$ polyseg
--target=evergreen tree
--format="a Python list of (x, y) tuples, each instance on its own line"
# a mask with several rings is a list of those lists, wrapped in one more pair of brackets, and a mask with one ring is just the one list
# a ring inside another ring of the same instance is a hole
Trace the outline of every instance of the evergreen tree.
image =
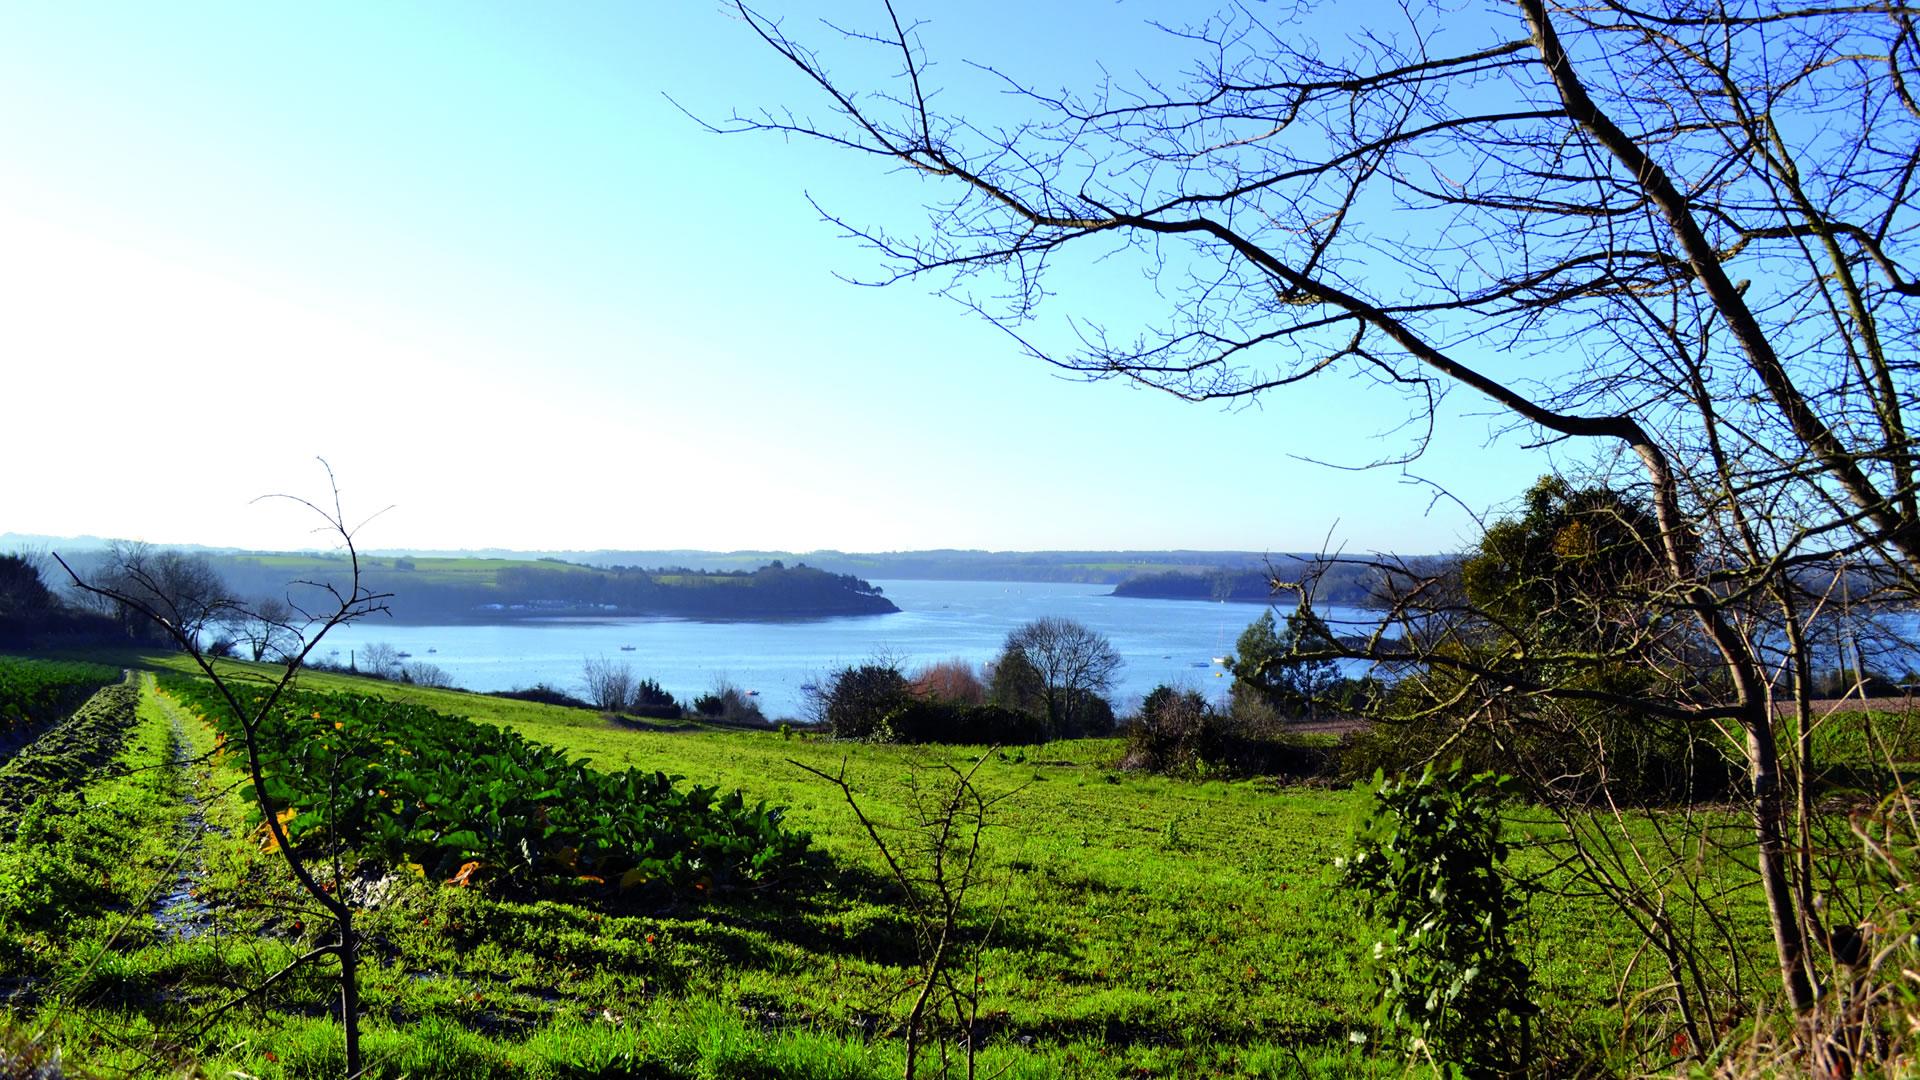
[(1286, 617), (1284, 628), (1279, 627), (1271, 610), (1266, 611), (1240, 634), (1229, 669), (1235, 678), (1234, 695), (1253, 694), (1287, 716), (1311, 717), (1317, 705), (1341, 680), (1337, 662), (1327, 655), (1338, 646), (1325, 622), (1304, 603)]

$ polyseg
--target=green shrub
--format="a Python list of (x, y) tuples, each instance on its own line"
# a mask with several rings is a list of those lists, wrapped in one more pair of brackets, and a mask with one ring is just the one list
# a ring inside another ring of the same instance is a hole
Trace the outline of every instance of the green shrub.
[(1196, 690), (1179, 691), (1160, 685), (1144, 699), (1141, 713), (1127, 729), (1127, 745), (1121, 766), (1178, 776), (1259, 775), (1305, 778), (1327, 775), (1334, 770), (1337, 753), (1336, 747), (1312, 744), (1289, 732), (1272, 706), (1256, 694), (1236, 695), (1232, 712), (1220, 713)]
[(842, 668), (830, 677), (824, 689), (824, 718), (832, 737), (844, 739), (863, 739), (882, 738), (875, 732), (891, 714), (914, 700), (909, 684), (896, 666), (883, 663), (868, 663)]
[(1457, 761), (1445, 769), (1426, 768), (1418, 778), (1375, 779), (1372, 808), (1357, 835), (1353, 853), (1342, 861), (1344, 883), (1360, 892), (1366, 913), (1382, 924), (1382, 938), (1375, 946), (1382, 1020), (1408, 1035), (1408, 1047), (1460, 1065), (1470, 1077), (1514, 1074), (1528, 1059), (1529, 1020), (1537, 1011), (1530, 999), (1533, 976), (1508, 934), (1520, 906), (1501, 869), (1510, 849), (1501, 836), (1500, 806), (1517, 791), (1511, 779), (1490, 773), (1467, 775)]
[(1028, 745), (1045, 742), (1044, 724), (1034, 715), (995, 705), (968, 705), (936, 701), (911, 700), (893, 709), (874, 729), (870, 737), (877, 741), (904, 743), (939, 743), (965, 745)]

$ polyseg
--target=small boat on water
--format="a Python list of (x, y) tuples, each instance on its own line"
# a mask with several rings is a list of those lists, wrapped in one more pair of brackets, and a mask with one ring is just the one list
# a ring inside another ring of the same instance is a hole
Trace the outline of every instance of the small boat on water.
[(412, 654), (409, 652), (401, 651), (396, 654), (398, 658), (403, 659), (411, 658)]
[(1212, 663), (1216, 665), (1225, 666), (1230, 662), (1230, 658), (1222, 656), (1217, 656), (1212, 658)]
[(437, 648), (433, 647), (430, 647), (425, 651), (430, 655), (437, 653)]
[(623, 645), (619, 647), (621, 651), (626, 651), (628, 652), (635, 651), (636, 647), (632, 645)]

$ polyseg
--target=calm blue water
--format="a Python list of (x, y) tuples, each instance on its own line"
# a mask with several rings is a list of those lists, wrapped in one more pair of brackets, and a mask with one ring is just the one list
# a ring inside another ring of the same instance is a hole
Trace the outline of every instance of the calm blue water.
[[(447, 671), (457, 685), (480, 691), (519, 688), (541, 683), (580, 693), (582, 663), (590, 655), (620, 659), (683, 699), (711, 688), (721, 675), (743, 688), (759, 690), (761, 706), (771, 718), (800, 716), (801, 688), (810, 678), (884, 654), (903, 660), (906, 669), (952, 657), (980, 663), (995, 656), (1008, 632), (1031, 619), (1051, 615), (1075, 619), (1106, 635), (1125, 659), (1114, 700), (1124, 710), (1161, 682), (1216, 692), (1226, 687), (1212, 658), (1229, 654), (1239, 633), (1265, 609), (1253, 604), (1118, 598), (1106, 595), (1112, 586), (1042, 583), (883, 581), (877, 583), (902, 611), (888, 615), (782, 622), (707, 622), (678, 619), (551, 620), (500, 625), (408, 626), (373, 620), (334, 631), (319, 648), (319, 657), (345, 663), (350, 650), (385, 641)], [(1322, 613), (1335, 628), (1362, 613), (1334, 608)]]

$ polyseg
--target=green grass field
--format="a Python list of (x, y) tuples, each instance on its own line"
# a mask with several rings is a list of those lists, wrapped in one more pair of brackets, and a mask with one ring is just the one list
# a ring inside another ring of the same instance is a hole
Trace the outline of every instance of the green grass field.
[[(380, 880), (366, 916), (368, 1045), (376, 1076), (878, 1077), (899, 1074), (904, 1046), (895, 1028), (917, 979), (911, 925), (884, 879), (884, 868), (837, 790), (799, 767), (845, 772), (869, 813), (902, 842), (917, 780), (942, 761), (971, 768), (980, 750), (840, 744), (804, 736), (686, 726), (654, 731), (619, 727), (586, 711), (312, 673), (303, 688), (391, 696), (508, 727), (611, 768), (659, 769), (786, 806), (826, 859), (819, 877), (795, 892), (641, 911), (610, 902), (519, 901), (397, 875)], [(1334, 875), (1365, 797), (1354, 791), (1242, 781), (1187, 782), (1116, 772), (1119, 743), (1092, 739), (988, 754), (975, 777), (985, 791), (1007, 794), (990, 833), (972, 923), (985, 938), (975, 966), (986, 1045), (979, 1075), (1082, 1077), (1403, 1075), (1370, 1019), (1372, 933)], [(324, 921), (298, 903), (278, 857), (262, 851), (231, 766), (169, 766), (210, 748), (210, 731), (146, 683), (124, 763), (140, 772), (95, 781), (84, 793), (88, 812), (117, 816), (61, 842), (98, 851), (70, 864), (103, 867), (81, 915), (34, 920), (0, 915), (0, 976), (23, 993), (8, 1013), (14, 1033), (58, 1040), (73, 1075), (338, 1076), (341, 1050), (331, 982), (316, 969), (209, 1019), (205, 1014), (322, 937)], [(1619, 1005), (1660, 981), (1631, 932), (1597, 900), (1535, 903), (1526, 934), (1557, 1051), (1571, 1060), (1605, 1061), (1623, 1039)], [(1765, 957), (1757, 897), (1729, 862), (1723, 903), (1755, 932), (1739, 951)], [(155, 899), (189, 874), (191, 920), (155, 921)], [(1522, 852), (1521, 870), (1547, 871), (1552, 852)], [(1515, 815), (1516, 831), (1548, 837), (1552, 828)], [(178, 669), (178, 657), (145, 657), (138, 662)]]
[[(501, 570), (530, 569), (587, 573), (602, 573), (595, 568), (554, 560), (533, 560), (439, 557), (377, 557), (363, 556), (360, 561), (363, 572), (407, 573), (412, 580), (427, 584), (495, 587)], [(273, 570), (286, 579), (314, 578), (343, 569), (344, 561), (337, 557), (277, 553), (231, 557)]]

